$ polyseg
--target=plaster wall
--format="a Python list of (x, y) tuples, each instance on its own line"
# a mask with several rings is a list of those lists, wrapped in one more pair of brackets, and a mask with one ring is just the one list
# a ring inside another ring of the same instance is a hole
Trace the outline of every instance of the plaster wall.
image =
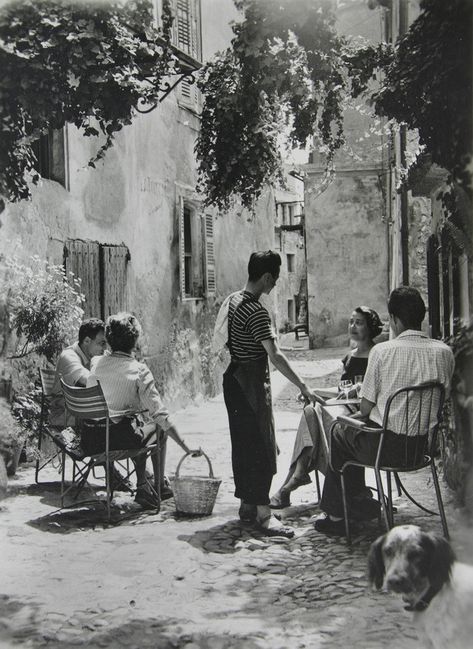
[(309, 190), (317, 184), (317, 178), (310, 175), (306, 190), (306, 214), (311, 216), (306, 221), (309, 333), (311, 347), (329, 346), (348, 342), (347, 323), (353, 308), (359, 305), (367, 305), (377, 310), (381, 317), (386, 317), (387, 275), (386, 240), (385, 225), (382, 220), (383, 208), (383, 196), (378, 184), (376, 173), (338, 174), (325, 191), (319, 195)]
[[(346, 144), (336, 155), (334, 161), (334, 174), (328, 177), (325, 171), (325, 159), (315, 149), (310, 164), (306, 166), (305, 209), (309, 327), (310, 347), (341, 345), (348, 342), (347, 323), (354, 306), (364, 304), (376, 309), (382, 317), (386, 317), (386, 300), (388, 289), (389, 242), (385, 200), (387, 169), (384, 150), (385, 144), (379, 124), (375, 122), (371, 110), (360, 103), (358, 108), (347, 108), (344, 113), (344, 132)], [(350, 37), (361, 38), (372, 43), (381, 41), (383, 24), (379, 12), (368, 9), (367, 2), (355, 2), (341, 4), (337, 10), (337, 30)]]
[(201, 198), (195, 194), (196, 174), (193, 147), (199, 124), (196, 116), (179, 105), (172, 95), (149, 115), (140, 116), (119, 134), (115, 145), (92, 170), (87, 164), (100, 142), (84, 137), (70, 126), (67, 133), (69, 177), (69, 190), (50, 180), (42, 180), (40, 186), (34, 187), (32, 200), (8, 205), (1, 217), (2, 225), (0, 252), (16, 252), (25, 257), (34, 253), (54, 263), (62, 263), (64, 242), (68, 239), (82, 239), (107, 244), (125, 244), (129, 249), (131, 257), (127, 272), (127, 308), (136, 314), (142, 323), (144, 331), (141, 353), (154, 373), (165, 399), (171, 406), (216, 390), (216, 377), (210, 352), (210, 339), (217, 307), (226, 294), (244, 285), (249, 254), (254, 250), (273, 247), (274, 236), (272, 198), (270, 192), (263, 196), (252, 213), (238, 209), (233, 213), (215, 215), (216, 297), (199, 299), (181, 299), (179, 273), (178, 196), (182, 194), (199, 206)]

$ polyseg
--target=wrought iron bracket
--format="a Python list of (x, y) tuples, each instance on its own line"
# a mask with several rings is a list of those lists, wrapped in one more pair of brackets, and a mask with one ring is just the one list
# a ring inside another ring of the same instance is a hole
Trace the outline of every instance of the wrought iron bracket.
[[(136, 109), (139, 113), (144, 114), (152, 112), (179, 84), (183, 79), (187, 77), (191, 84), (195, 83), (197, 70), (193, 69), (194, 70), (182, 70), (171, 77), (177, 77), (177, 79), (173, 81), (167, 81), (160, 85), (159, 90), (162, 93), (157, 102), (147, 105), (146, 100), (142, 99), (139, 100)], [(151, 83), (150, 79), (146, 80)]]

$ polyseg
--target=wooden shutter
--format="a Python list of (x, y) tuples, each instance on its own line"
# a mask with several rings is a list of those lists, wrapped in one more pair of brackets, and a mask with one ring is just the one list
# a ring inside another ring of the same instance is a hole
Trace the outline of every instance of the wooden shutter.
[(214, 227), (213, 216), (207, 213), (204, 217), (204, 239), (205, 261), (205, 280), (206, 294), (207, 296), (215, 294), (216, 286), (215, 260), (214, 247)]
[(101, 317), (100, 284), (99, 244), (95, 242), (88, 242), (77, 240), (66, 241), (64, 252), (64, 264), (67, 272), (73, 272), (75, 276), (81, 280), (81, 291), (85, 296), (85, 302), (83, 305), (85, 317)]
[(172, 9), (174, 18), (172, 29), (172, 41), (175, 46), (183, 52), (199, 61), (201, 56), (200, 31), (200, 0), (173, 0), (173, 5)]
[(185, 286), (185, 247), (184, 224), (184, 197), (179, 196), (177, 207), (178, 230), (179, 234), (179, 277), (181, 298), (186, 297)]
[(118, 312), (127, 310), (128, 306), (127, 301), (127, 267), (130, 257), (128, 248), (125, 246), (113, 246), (101, 245), (103, 281), (103, 311), (102, 313), (104, 320), (110, 315)]
[[(172, 39), (175, 46), (181, 51), (199, 61), (201, 57), (200, 30), (200, 0), (174, 0), (173, 5), (173, 11), (174, 17)], [(179, 89), (180, 99), (186, 104), (196, 110), (199, 108), (199, 92), (196, 84), (184, 78), (179, 85)]]

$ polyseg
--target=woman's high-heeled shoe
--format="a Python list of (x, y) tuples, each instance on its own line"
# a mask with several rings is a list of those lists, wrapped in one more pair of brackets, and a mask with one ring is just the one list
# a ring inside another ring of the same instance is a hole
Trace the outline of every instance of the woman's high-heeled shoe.
[(270, 499), (270, 503), (269, 504), (270, 508), (275, 509), (283, 509), (290, 506), (290, 493), (282, 489), (275, 493)]
[(290, 492), (293, 491), (299, 487), (311, 483), (311, 478), (307, 475), (301, 478), (294, 476), (291, 477), (284, 486), (279, 489), (270, 500), (270, 507), (273, 509), (282, 509), (290, 506)]

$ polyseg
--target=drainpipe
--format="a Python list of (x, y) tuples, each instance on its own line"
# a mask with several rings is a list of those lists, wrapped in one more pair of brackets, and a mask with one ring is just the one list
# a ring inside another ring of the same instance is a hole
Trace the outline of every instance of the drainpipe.
[[(404, 181), (401, 187), (400, 205), (401, 211), (401, 248), (402, 282), (405, 286), (409, 285), (409, 250), (408, 239), (409, 235), (408, 212), (408, 202), (407, 189)], [(407, 32), (408, 26), (408, 0), (399, 0), (399, 36), (401, 37)], [(400, 164), (403, 171), (405, 171), (407, 166), (406, 161), (407, 129), (403, 124), (400, 129)]]
[[(409, 235), (408, 212), (408, 200), (407, 189), (404, 178), (401, 188), (400, 204), (401, 212), (401, 253), (402, 275), (402, 283), (405, 287), (409, 285)], [(406, 171), (406, 126), (402, 125), (400, 129), (400, 162), (402, 170)]]

